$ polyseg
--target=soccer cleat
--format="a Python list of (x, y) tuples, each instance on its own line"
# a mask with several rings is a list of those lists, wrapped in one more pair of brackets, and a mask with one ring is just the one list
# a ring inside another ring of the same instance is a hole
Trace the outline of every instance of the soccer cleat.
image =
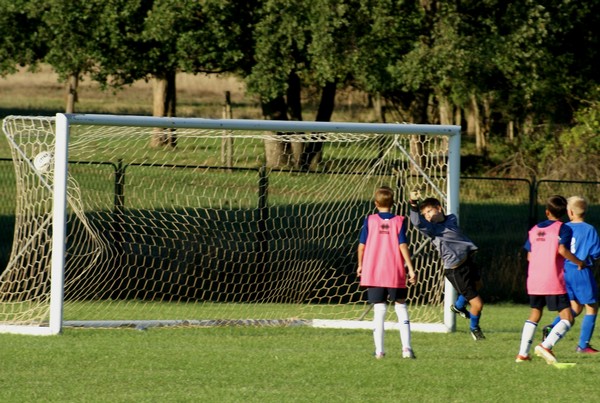
[(402, 358), (415, 359), (417, 358), (411, 348), (404, 348), (402, 354)]
[(576, 349), (577, 354), (578, 353), (587, 354), (595, 354), (600, 352), (600, 351), (588, 345), (587, 347), (583, 348), (579, 347), (579, 345)]
[(544, 359), (547, 363), (551, 365), (558, 362), (556, 358), (551, 350), (546, 348), (541, 344), (540, 344), (536, 346), (534, 350), (536, 355)]
[(373, 356), (377, 359), (379, 360), (384, 358), (385, 357), (385, 353), (381, 352), (383, 353), (373, 353)]
[(451, 311), (457, 314), (466, 319), (470, 319), (470, 314), (468, 310), (464, 307), (460, 308), (455, 307), (455, 305), (451, 305), (450, 310), (451, 308)]
[(476, 327), (476, 328), (470, 330), (471, 335), (475, 341), (484, 340), (485, 338), (485, 337), (480, 327)]
[(542, 341), (545, 341), (547, 337), (548, 337), (550, 333), (553, 328), (553, 326), (551, 325), (546, 325), (542, 330)]
[(522, 362), (531, 361), (531, 357), (528, 355), (525, 356), (521, 355), (517, 355), (515, 361), (515, 362), (519, 363)]

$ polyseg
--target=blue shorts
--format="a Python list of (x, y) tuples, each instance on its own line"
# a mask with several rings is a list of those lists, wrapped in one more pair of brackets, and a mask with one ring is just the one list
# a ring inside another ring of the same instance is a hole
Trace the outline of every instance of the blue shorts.
[(579, 270), (572, 268), (565, 268), (565, 278), (569, 299), (577, 302), (582, 305), (598, 303), (598, 287), (593, 274), (590, 268)]

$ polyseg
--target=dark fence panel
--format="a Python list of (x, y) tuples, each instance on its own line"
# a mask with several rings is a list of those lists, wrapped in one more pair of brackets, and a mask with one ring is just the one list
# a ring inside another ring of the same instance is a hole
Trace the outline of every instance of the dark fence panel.
[(12, 247), (15, 219), (16, 196), (14, 170), (12, 159), (6, 158), (0, 159), (0, 192), (1, 196), (0, 205), (0, 272), (8, 263)]

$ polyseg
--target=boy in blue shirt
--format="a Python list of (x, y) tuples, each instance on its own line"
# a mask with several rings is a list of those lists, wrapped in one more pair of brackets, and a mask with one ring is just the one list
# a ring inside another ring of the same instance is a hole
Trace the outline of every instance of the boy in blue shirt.
[[(565, 261), (564, 274), (572, 312), (574, 317), (580, 315), (585, 305), (586, 313), (582, 321), (579, 341), (575, 352), (586, 354), (597, 354), (599, 350), (592, 348), (590, 342), (595, 326), (598, 309), (598, 287), (592, 269), (594, 261), (600, 258), (600, 239), (596, 230), (593, 226), (585, 222), (585, 215), (587, 208), (587, 203), (585, 199), (579, 196), (572, 196), (567, 201), (567, 211), (570, 221), (566, 225), (570, 227), (573, 233), (570, 244), (570, 250), (576, 257), (585, 262), (585, 267), (581, 269), (569, 260)], [(558, 316), (551, 324), (543, 329), (543, 335), (544, 339), (549, 336), (555, 325), (561, 320)]]

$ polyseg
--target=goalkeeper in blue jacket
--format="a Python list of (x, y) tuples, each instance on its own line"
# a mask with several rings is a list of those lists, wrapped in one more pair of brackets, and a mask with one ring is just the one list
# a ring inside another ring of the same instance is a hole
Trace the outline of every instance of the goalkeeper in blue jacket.
[[(470, 333), (475, 341), (483, 340), (485, 337), (479, 325), (480, 318), (483, 307), (483, 301), (478, 292), (481, 284), (481, 276), (479, 267), (474, 261), (473, 257), (478, 248), (468, 237), (463, 234), (458, 225), (457, 215), (451, 214), (445, 215), (439, 200), (434, 198), (426, 198), (419, 203), (420, 191), (413, 191), (410, 195), (410, 221), (422, 234), (430, 238), (433, 244), (440, 254), (444, 268), (444, 275), (460, 295), (450, 310), (470, 320)], [(467, 301), (470, 306), (470, 311), (466, 309)]]

